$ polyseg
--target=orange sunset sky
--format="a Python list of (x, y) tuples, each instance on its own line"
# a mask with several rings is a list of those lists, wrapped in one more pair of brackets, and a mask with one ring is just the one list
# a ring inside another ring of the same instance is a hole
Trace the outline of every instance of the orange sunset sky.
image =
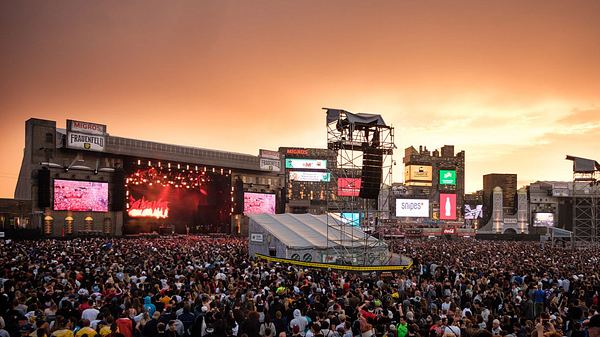
[[(0, 145), (0, 197), (13, 197), (24, 145), (24, 122), (31, 117), (56, 120), (62, 128), (67, 118), (107, 124), (109, 134), (149, 140), (256, 154), (259, 148), (275, 149), (281, 146), (322, 147), (326, 145), (325, 115), (321, 107), (338, 107), (353, 112), (377, 112), (396, 128), (397, 161), (401, 163), (404, 147), (426, 145), (430, 150), (449, 143), (466, 152), (466, 191), (481, 189), (483, 173), (517, 173), (520, 185), (537, 180), (571, 180), (571, 163), (563, 159), (569, 154), (600, 160), (600, 1), (509, 1), (346, 0), (170, 1), (107, 1), (0, 1)], [(397, 166), (393, 180), (402, 181), (401, 165)]]

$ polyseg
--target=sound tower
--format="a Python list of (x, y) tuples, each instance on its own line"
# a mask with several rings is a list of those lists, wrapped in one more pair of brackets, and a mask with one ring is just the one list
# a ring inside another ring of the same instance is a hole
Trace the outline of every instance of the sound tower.
[(50, 202), (50, 195), (51, 191), (50, 186), (50, 170), (45, 167), (38, 171), (38, 206), (40, 209), (48, 207), (51, 207)]
[(116, 168), (113, 175), (113, 179), (111, 192), (112, 198), (112, 211), (124, 211), (126, 202), (125, 197), (125, 171), (121, 168)]
[(379, 194), (382, 177), (382, 173), (383, 157), (382, 150), (367, 145), (363, 150), (363, 163), (361, 175), (361, 187), (359, 193), (359, 198), (370, 199), (377, 199)]
[(235, 180), (234, 185), (234, 204), (235, 202), (234, 209), (234, 214), (242, 214), (244, 210), (244, 186), (243, 181), (239, 178)]

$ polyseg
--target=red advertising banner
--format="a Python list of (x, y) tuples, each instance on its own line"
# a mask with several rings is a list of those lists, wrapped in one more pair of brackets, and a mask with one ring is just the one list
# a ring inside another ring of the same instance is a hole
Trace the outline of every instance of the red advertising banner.
[(457, 216), (456, 207), (456, 194), (444, 194), (440, 193), (440, 220), (455, 220)]
[(360, 178), (338, 178), (338, 191), (337, 196), (358, 196), (360, 191), (361, 183)]

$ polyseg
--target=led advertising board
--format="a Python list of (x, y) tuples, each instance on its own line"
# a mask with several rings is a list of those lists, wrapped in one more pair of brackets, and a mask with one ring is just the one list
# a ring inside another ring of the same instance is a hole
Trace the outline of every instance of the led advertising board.
[(440, 193), (440, 214), (439, 218), (442, 220), (456, 220), (457, 216), (456, 207), (456, 194), (446, 194)]
[(432, 185), (432, 167), (425, 165), (405, 165), (404, 176), (405, 182), (407, 185), (430, 186)]
[(483, 212), (483, 205), (479, 205), (473, 206), (469, 205), (465, 205), (464, 208), (464, 219), (467, 220), (474, 220), (480, 218), (482, 218)]
[(301, 159), (287, 158), (285, 161), (285, 165), (286, 169), (300, 169), (319, 170), (323, 170), (327, 169), (327, 160), (315, 159)]
[(438, 182), (442, 185), (456, 185), (456, 170), (440, 170), (439, 173), (440, 182)]
[(429, 199), (396, 199), (396, 217), (429, 217)]
[(352, 196), (356, 197), (359, 196), (360, 189), (361, 185), (361, 178), (338, 178), (338, 187), (337, 196)]
[(360, 213), (356, 212), (343, 212), (339, 214), (341, 215), (342, 221), (347, 222), (345, 223), (356, 227), (360, 226)]
[(289, 181), (310, 182), (330, 182), (330, 172), (308, 171), (290, 171), (289, 174)]

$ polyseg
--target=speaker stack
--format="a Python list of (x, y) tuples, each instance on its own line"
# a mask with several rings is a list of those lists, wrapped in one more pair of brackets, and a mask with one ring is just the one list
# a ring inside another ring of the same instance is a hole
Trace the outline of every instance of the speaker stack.
[(361, 187), (359, 193), (359, 197), (365, 199), (377, 199), (379, 194), (382, 177), (383, 154), (381, 149), (375, 148), (367, 145), (363, 150), (363, 163), (361, 175)]

